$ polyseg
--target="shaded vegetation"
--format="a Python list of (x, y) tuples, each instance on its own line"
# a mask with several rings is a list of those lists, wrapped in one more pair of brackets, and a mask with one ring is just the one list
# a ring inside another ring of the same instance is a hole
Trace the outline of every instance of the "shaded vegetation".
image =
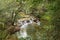
[[(24, 12), (24, 14), (26, 14), (26, 15), (28, 14), (28, 15), (31, 15), (35, 17), (41, 21), (41, 25), (40, 26), (36, 26), (36, 25), (30, 25), (30, 27), (27, 29), (28, 34), (32, 37), (26, 38), (26, 40), (32, 39), (31, 40), (60, 40), (60, 0), (0, 0), (0, 40), (5, 40), (6, 39), (6, 40), (9, 40), (10, 39), (10, 40), (15, 40), (15, 38), (16, 38), (16, 40), (18, 40), (18, 38), (16, 37), (16, 34), (11, 35), (8, 33), (9, 31), (6, 31), (8, 28), (10, 28), (11, 26), (13, 26), (13, 28), (15, 28), (15, 25), (14, 24), (17, 23), (17, 19), (23, 18), (21, 15), (19, 15), (20, 14), (20, 12)], [(25, 39), (22, 38), (20, 40), (25, 40)], [(12, 38), (15, 37), (14, 39)], [(9, 39), (8, 38), (9, 38)], [(11, 39), (10, 38), (11, 38)]]

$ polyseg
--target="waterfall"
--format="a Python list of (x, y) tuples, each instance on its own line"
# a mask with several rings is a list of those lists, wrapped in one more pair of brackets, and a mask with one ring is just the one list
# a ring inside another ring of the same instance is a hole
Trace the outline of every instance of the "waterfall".
[[(21, 31), (17, 32), (17, 37), (19, 38), (23, 37), (21, 38), (25, 38), (28, 37), (27, 30), (28, 25), (33, 23), (35, 21), (31, 20), (27, 21), (29, 22), (25, 21), (22, 21), (18, 20), (18, 25), (22, 25), (20, 26), (20, 30)], [(40, 22), (38, 20), (36, 24), (39, 25), (40, 25)]]
[[(28, 24), (31, 24), (26, 22), (26, 21), (22, 22), (20, 21), (20, 25), (23, 25), (20, 27), (20, 32), (17, 32), (18, 38), (24, 37), (23, 38), (26, 38), (28, 35), (27, 35), (26, 28), (28, 27)], [(32, 23), (32, 22), (31, 23)]]

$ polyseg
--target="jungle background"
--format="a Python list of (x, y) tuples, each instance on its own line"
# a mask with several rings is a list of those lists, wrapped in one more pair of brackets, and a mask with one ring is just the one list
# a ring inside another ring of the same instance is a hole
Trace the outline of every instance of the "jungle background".
[[(20, 18), (22, 18), (23, 14), (25, 14), (28, 15), (26, 14), (30, 15), (35, 16), (33, 17), (39, 18), (39, 19), (41, 23), (42, 24), (38, 27), (37, 28), (35, 24), (34, 27), (35, 25), (35, 29), (32, 29), (36, 31), (33, 31), (33, 32), (29, 30), (28, 32), (29, 36), (30, 34), (32, 39), (33, 40), (60, 40), (60, 0), (0, 0), (0, 40), (14, 40), (18, 40), (18, 37), (17, 39), (15, 32), (13, 35), (9, 35), (8, 31), (6, 30), (12, 26), (15, 26), (12, 24), (16, 23), (16, 20)], [(19, 40), (30, 40), (28, 38), (24, 39), (22, 38)], [(23, 13), (21, 17), (20, 12), (24, 12)], [(9, 38), (7, 39), (7, 36), (9, 36)], [(32, 28), (32, 27), (31, 26), (31, 28)], [(33, 35), (31, 35), (31, 34), (32, 34)], [(24, 15), (24, 16), (25, 16), (25, 15)]]

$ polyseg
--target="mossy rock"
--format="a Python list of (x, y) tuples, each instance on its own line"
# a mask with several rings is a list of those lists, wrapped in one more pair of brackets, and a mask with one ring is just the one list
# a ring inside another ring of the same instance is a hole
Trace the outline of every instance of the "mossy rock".
[(15, 34), (13, 35), (12, 35), (8, 38), (5, 40), (18, 40), (18, 39)]

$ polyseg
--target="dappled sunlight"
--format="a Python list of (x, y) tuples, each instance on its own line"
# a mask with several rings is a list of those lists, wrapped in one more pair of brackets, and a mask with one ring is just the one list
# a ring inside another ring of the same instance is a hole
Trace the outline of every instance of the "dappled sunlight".
[(0, 40), (60, 40), (60, 0), (0, 0)]

